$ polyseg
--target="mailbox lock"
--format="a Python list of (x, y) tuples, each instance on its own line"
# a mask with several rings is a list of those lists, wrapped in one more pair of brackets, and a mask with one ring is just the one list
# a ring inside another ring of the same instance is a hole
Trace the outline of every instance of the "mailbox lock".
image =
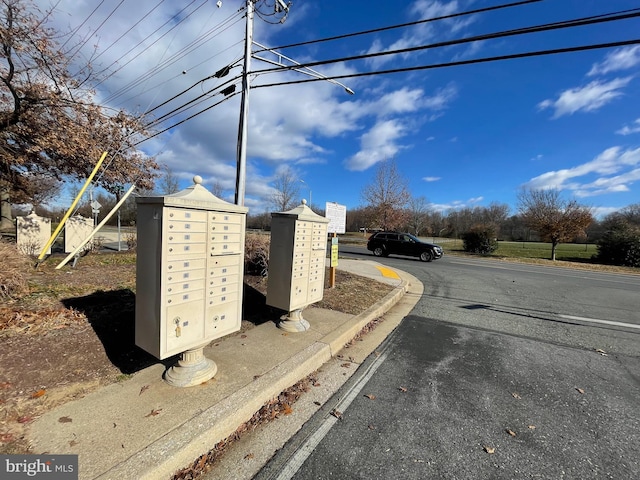
[(176, 325), (175, 331), (176, 337), (180, 337), (181, 336), (180, 317), (175, 317), (173, 321)]

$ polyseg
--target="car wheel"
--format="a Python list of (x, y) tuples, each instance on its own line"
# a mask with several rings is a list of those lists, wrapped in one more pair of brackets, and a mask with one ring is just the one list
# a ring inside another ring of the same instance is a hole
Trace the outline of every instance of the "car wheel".
[(380, 257), (383, 256), (384, 252), (383, 248), (381, 247), (376, 247), (373, 251), (374, 256)]
[(431, 252), (429, 251), (425, 251), (420, 254), (420, 260), (424, 262), (431, 262), (433, 258), (433, 256)]

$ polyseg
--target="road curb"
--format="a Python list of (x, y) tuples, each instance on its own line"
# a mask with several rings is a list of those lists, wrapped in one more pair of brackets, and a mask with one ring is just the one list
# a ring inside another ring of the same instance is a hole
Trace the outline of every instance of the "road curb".
[(381, 300), (362, 313), (354, 317), (340, 327), (291, 357), (225, 399), (187, 420), (181, 425), (114, 467), (96, 477), (99, 480), (119, 480), (123, 478), (136, 478), (142, 480), (154, 480), (160, 478), (170, 478), (176, 471), (189, 465), (200, 456), (208, 452), (218, 443), (233, 434), (239, 426), (248, 421), (262, 406), (288, 388), (318, 369), (333, 357), (370, 322), (379, 317), (396, 305), (408, 290), (408, 282), (404, 279), (402, 283)]

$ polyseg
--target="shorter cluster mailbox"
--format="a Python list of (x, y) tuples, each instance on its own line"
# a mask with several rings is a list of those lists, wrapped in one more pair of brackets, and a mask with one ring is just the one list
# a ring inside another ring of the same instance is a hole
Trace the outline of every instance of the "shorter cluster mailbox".
[(242, 310), (245, 231), (247, 208), (228, 203), (216, 197), (201, 185), (202, 179), (196, 175), (193, 186), (175, 194), (155, 197), (141, 197), (137, 199), (137, 267), (135, 344), (157, 358), (162, 359), (205, 345), (211, 341), (240, 329)]
[(323, 298), (327, 241), (327, 227), (329, 220), (313, 212), (304, 202), (292, 210), (284, 212), (272, 213), (268, 282), (266, 304), (290, 312), (302, 309), (308, 305), (319, 301)]

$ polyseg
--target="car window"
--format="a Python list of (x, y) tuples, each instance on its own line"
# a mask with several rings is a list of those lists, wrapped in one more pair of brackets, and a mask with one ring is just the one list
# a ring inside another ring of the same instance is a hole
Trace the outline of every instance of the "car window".
[(411, 242), (412, 240), (410, 236), (408, 235), (402, 235), (402, 241), (407, 242)]
[(388, 240), (398, 240), (398, 235), (396, 234), (387, 234), (388, 238)]

